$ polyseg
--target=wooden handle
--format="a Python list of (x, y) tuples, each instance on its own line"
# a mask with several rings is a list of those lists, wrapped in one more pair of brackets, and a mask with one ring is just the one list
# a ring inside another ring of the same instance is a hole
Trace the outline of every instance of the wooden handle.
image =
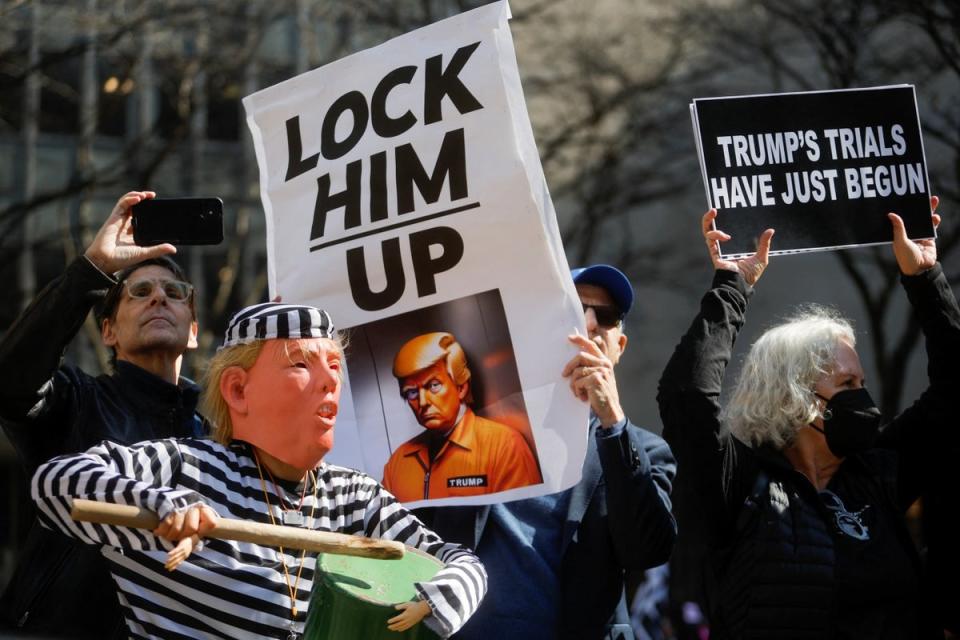
[[(257, 523), (234, 519), (220, 518), (216, 527), (207, 533), (207, 537), (298, 549), (326, 553), (382, 559), (399, 559), (403, 557), (404, 545), (396, 541), (374, 539), (344, 534)], [(72, 502), (71, 516), (74, 520), (153, 530), (160, 521), (155, 513), (135, 506), (113, 504), (75, 498)]]

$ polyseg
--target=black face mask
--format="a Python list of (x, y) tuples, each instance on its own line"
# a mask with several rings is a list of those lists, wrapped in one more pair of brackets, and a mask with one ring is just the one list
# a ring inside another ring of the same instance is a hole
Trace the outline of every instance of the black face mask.
[[(838, 391), (828, 400), (823, 415), (824, 428), (820, 429), (814, 425), (809, 425), (824, 435), (829, 449), (837, 458), (843, 458), (870, 448), (875, 444), (881, 422), (881, 414), (865, 388)], [(818, 394), (821, 399), (827, 400)]]

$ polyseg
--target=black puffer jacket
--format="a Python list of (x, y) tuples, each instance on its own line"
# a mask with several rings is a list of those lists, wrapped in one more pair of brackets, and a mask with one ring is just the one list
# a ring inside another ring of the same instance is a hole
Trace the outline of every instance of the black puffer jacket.
[[(91, 307), (113, 281), (81, 256), (41, 292), (0, 341), (0, 422), (21, 459), (26, 477), (30, 478), (38, 465), (55, 456), (85, 450), (106, 439), (123, 444), (164, 437), (202, 435), (205, 427), (196, 412), (199, 388), (184, 378), (175, 386), (129, 363), (120, 361), (114, 374), (95, 378), (72, 366), (59, 366), (64, 349), (78, 331)], [(98, 551), (39, 526), (35, 520), (20, 556), (16, 571), (0, 602), (0, 611), (6, 626), (47, 636), (99, 638), (126, 637), (111, 578)]]
[(666, 438), (677, 458), (685, 502), (677, 505), (678, 525), (707, 549), (707, 595), (711, 610), (712, 638), (831, 638), (840, 630), (849, 637), (874, 638), (938, 637), (923, 625), (929, 618), (922, 609), (920, 564), (903, 521), (904, 510), (940, 476), (931, 473), (929, 452), (943, 446), (956, 446), (954, 397), (960, 377), (960, 311), (939, 265), (921, 275), (901, 278), (925, 334), (929, 363), (930, 386), (917, 402), (884, 427), (878, 448), (845, 459), (828, 486), (843, 501), (845, 511), (858, 515), (869, 531), (871, 543), (857, 547), (807, 478), (793, 469), (782, 453), (766, 447), (751, 448), (722, 432), (718, 418), (721, 383), (737, 333), (743, 324), (750, 291), (738, 273), (720, 270), (701, 304), (701, 310), (675, 352), (662, 376), (658, 398)]

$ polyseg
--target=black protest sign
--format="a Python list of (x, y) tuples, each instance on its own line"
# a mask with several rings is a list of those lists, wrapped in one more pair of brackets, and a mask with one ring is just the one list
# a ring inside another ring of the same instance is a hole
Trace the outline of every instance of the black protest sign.
[(719, 210), (715, 225), (733, 237), (721, 246), (724, 256), (737, 257), (753, 253), (758, 236), (767, 228), (777, 229), (773, 253), (824, 250), (892, 241), (892, 229), (886, 214), (892, 210), (903, 217), (910, 238), (934, 237), (930, 214), (929, 185), (913, 86), (900, 86), (864, 89), (697, 99), (691, 108), (709, 206)]

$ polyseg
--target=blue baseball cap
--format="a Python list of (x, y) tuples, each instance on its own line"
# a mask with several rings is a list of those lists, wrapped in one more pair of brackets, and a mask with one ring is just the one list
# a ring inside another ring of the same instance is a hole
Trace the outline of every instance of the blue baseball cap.
[(619, 270), (612, 266), (604, 264), (597, 264), (585, 267), (572, 269), (571, 274), (575, 284), (588, 284), (598, 286), (607, 291), (624, 316), (630, 311), (634, 300), (633, 288), (627, 277)]

